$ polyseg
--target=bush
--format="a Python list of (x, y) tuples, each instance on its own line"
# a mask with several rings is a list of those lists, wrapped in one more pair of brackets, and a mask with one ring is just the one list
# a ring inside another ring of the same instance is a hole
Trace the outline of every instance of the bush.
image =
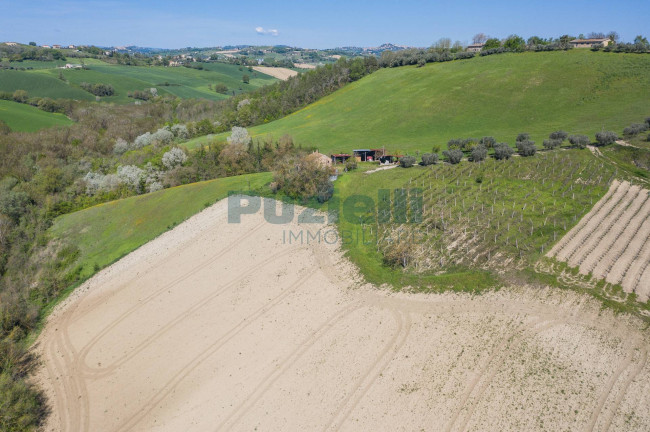
[(461, 150), (457, 149), (450, 149), (452, 150), (444, 151), (443, 153), (443, 157), (444, 155), (446, 161), (451, 164), (457, 164), (461, 161), (463, 156), (463, 152)]
[(552, 139), (547, 139), (543, 141), (543, 145), (545, 149), (552, 150), (558, 148), (561, 146), (562, 140), (561, 140), (557, 138), (556, 139), (550, 138)]
[(358, 166), (357, 161), (354, 157), (351, 157), (347, 159), (345, 163), (345, 170), (348, 171), (356, 170)]
[(0, 118), (0, 135), (5, 135), (11, 132), (11, 128), (2, 120)]
[(516, 144), (517, 150), (519, 154), (523, 157), (527, 157), (532, 156), (535, 154), (537, 149), (534, 141), (526, 140), (522, 141), (518, 141)]
[(637, 135), (642, 132), (646, 131), (648, 128), (648, 124), (646, 123), (640, 124), (636, 123), (638, 124), (632, 124), (624, 129), (623, 134), (629, 136), (633, 136)]
[(401, 167), (405, 168), (409, 168), (415, 165), (416, 163), (416, 158), (413, 156), (405, 156), (401, 158), (400, 157), (399, 163)]
[(480, 162), (486, 159), (487, 155), (487, 151), (486, 147), (482, 145), (477, 146), (471, 150), (471, 160), (474, 162)]
[(438, 161), (438, 154), (436, 153), (424, 153), (422, 156), (422, 165), (426, 166), (436, 164)]
[(585, 148), (590, 144), (590, 140), (588, 136), (579, 134), (577, 135), (572, 135), (568, 137), (569, 142), (574, 146), (580, 149), (584, 149)]
[(617, 134), (611, 131), (604, 131), (596, 133), (596, 142), (597, 142), (599, 146), (611, 145), (611, 144), (615, 143), (618, 138)]
[(530, 141), (530, 137), (528, 133), (519, 133), (516, 139), (516, 142)]
[(214, 90), (218, 93), (222, 94), (226, 94), (228, 91), (228, 89), (226, 85), (221, 83), (214, 85)]
[(494, 145), (494, 153), (495, 159), (500, 160), (506, 160), (510, 158), (514, 154), (514, 150), (506, 143), (498, 143)]
[(646, 117), (645, 119), (645, 123), (650, 129), (650, 117)]
[(40, 420), (44, 414), (42, 410), (43, 405), (42, 397), (36, 389), (29, 385), (22, 379), (13, 377), (7, 372), (0, 373), (0, 405), (2, 408), (0, 411), (0, 425), (3, 431), (26, 431), (37, 430)]
[(493, 148), (496, 143), (496, 139), (494, 137), (490, 136), (485, 136), (480, 139), (479, 144), (483, 145), (486, 149), (488, 149)]
[(274, 172), (274, 179), (276, 190), (282, 190), (288, 197), (306, 200), (315, 196), (318, 200), (331, 197), (330, 192), (331, 181), (329, 179), (333, 172), (332, 166), (322, 164), (314, 158), (308, 155), (304, 155), (299, 157), (293, 156), (282, 159), (276, 166)]
[(555, 140), (560, 140), (560, 144), (561, 143), (568, 138), (569, 134), (564, 131), (560, 130), (558, 131), (552, 132), (549, 136), (550, 139)]

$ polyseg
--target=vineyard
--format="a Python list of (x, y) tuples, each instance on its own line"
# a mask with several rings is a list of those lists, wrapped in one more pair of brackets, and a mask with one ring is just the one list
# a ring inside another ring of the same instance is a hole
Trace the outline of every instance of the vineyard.
[(647, 301), (650, 295), (650, 190), (625, 182), (614, 181), (607, 193), (579, 223), (549, 251), (548, 256), (567, 262), (569, 266), (579, 268), (582, 274), (592, 274), (613, 284), (620, 284), (626, 292), (635, 293), (640, 301)]
[[(542, 256), (598, 202), (616, 176), (615, 168), (595, 158), (588, 151), (564, 150), (556, 152), (542, 152), (530, 158), (518, 157), (503, 161), (490, 159), (480, 163), (464, 162), (458, 165), (444, 164), (386, 171), (357, 178), (349, 188), (372, 196), (375, 190), (401, 185), (407, 192), (397, 189), (381, 198), (374, 215), (367, 214), (362, 228), (377, 239), (373, 245), (354, 243), (350, 246), (352, 256), (360, 254), (374, 254), (386, 264), (405, 273), (439, 275), (470, 269), (501, 272), (530, 266)], [(398, 212), (407, 212), (407, 218), (399, 216)], [(407, 219), (412, 223), (395, 223)], [(381, 200), (390, 201), (383, 205)]]

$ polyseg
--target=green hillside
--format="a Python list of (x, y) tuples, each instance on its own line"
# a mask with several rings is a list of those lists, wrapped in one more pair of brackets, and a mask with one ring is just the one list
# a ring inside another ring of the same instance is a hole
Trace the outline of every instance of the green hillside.
[(56, 113), (49, 113), (32, 106), (18, 103), (10, 101), (0, 100), (0, 120), (4, 121), (13, 131), (25, 131), (29, 132), (54, 126), (63, 126), (72, 124), (72, 121), (62, 114)]
[(254, 135), (272, 134), (275, 138), (287, 133), (304, 146), (314, 146), (325, 152), (349, 151), (355, 148), (376, 148), (384, 146), (389, 150), (401, 152), (430, 150), (433, 143), (444, 145), (451, 138), (491, 135), (502, 141), (513, 143), (518, 132), (529, 132), (538, 145), (553, 130), (562, 129), (575, 133), (593, 134), (603, 128), (621, 132), (624, 127), (650, 114), (650, 56), (573, 50), (566, 52), (532, 52), (479, 57), (468, 60), (429, 64), (421, 68), (413, 66), (380, 70), (285, 118), (251, 129)]
[(260, 173), (219, 179), (166, 189), (152, 193), (128, 198), (99, 205), (80, 211), (59, 217), (50, 230), (52, 237), (79, 247), (80, 253), (76, 265), (81, 266), (81, 277), (91, 276), (96, 271), (95, 266), (101, 268), (120, 258), (210, 205), (226, 197), (229, 191), (254, 191), (271, 181), (271, 173)]
[[(30, 96), (94, 100), (94, 96), (78, 87), (83, 82), (108, 84), (113, 86), (116, 92), (114, 96), (101, 98), (102, 100), (120, 103), (134, 102), (127, 96), (128, 92), (155, 87), (160, 95), (169, 94), (184, 98), (205, 98), (215, 100), (227, 98), (232, 92), (239, 93), (252, 90), (277, 80), (272, 77), (256, 72), (251, 73), (246, 69), (240, 71), (238, 66), (220, 63), (203, 64), (203, 70), (180, 67), (152, 67), (115, 65), (91, 59), (83, 59), (88, 70), (74, 69), (57, 69), (55, 62), (40, 62), (50, 66), (23, 71), (9, 70), (0, 70), (0, 91), (13, 91), (20, 89), (27, 90)], [(221, 95), (207, 86), (219, 83), (224, 84), (228, 87), (229, 95)], [(241, 77), (245, 74), (250, 75), (250, 84), (244, 84)], [(78, 59), (71, 59), (70, 63), (79, 63)], [(64, 80), (59, 79), (61, 73)]]
[(59, 75), (47, 73), (48, 70), (40, 69), (38, 70), (23, 71), (9, 70), (0, 70), (0, 91), (8, 92), (12, 92), (16, 90), (27, 90), (29, 97), (49, 97), (54, 99), (61, 98), (81, 100), (95, 100), (94, 96), (78, 87), (72, 86), (56, 78)]

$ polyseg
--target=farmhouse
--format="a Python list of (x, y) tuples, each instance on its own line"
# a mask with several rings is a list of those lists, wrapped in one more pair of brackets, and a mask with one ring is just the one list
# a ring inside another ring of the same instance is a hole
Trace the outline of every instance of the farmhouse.
[(480, 52), (482, 49), (484, 45), (484, 43), (479, 43), (477, 44), (472, 44), (467, 47), (466, 51), (471, 52)]
[(68, 69), (81, 69), (82, 67), (82, 65), (78, 64), (67, 64), (61, 68)]
[(57, 49), (61, 49), (61, 45), (58, 45), (56, 44), (52, 46), (52, 48)]
[(357, 150), (353, 150), (353, 154), (357, 161), (371, 161), (375, 160), (375, 156), (376, 150), (366, 149), (355, 149)]
[(611, 42), (611, 40), (607, 38), (592, 38), (588, 39), (575, 39), (569, 42), (575, 48), (591, 48), (595, 46), (604, 46), (602, 47), (608, 46)]
[(352, 156), (349, 154), (331, 154), (330, 156), (332, 161), (334, 164), (339, 163), (343, 163)]

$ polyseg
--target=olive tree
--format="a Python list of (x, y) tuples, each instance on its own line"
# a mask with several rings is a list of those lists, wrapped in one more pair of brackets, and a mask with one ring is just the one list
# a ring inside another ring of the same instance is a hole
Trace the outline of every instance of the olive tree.
[(530, 135), (527, 133), (520, 133), (517, 135), (516, 142), (521, 142), (530, 140)]
[(532, 156), (535, 154), (537, 149), (534, 141), (526, 140), (522, 141), (518, 141), (516, 144), (517, 149), (519, 154), (523, 157), (527, 157)]
[(461, 150), (457, 149), (452, 149), (443, 152), (443, 156), (445, 157), (445, 160), (451, 164), (457, 164), (461, 161), (463, 156), (463, 152)]
[(421, 158), (422, 158), (422, 165), (426, 166), (436, 164), (438, 161), (438, 154), (436, 153), (424, 153)]
[(577, 135), (572, 135), (568, 137), (569, 142), (574, 146), (580, 149), (584, 149), (585, 148), (590, 144), (590, 140), (588, 136), (579, 134), (575, 134)]
[(495, 159), (500, 160), (506, 160), (510, 158), (514, 153), (514, 149), (506, 143), (498, 143), (494, 145), (494, 153)]
[(561, 143), (568, 138), (569, 134), (566, 132), (561, 130), (557, 130), (559, 131), (552, 132), (549, 136), (550, 139), (555, 140), (560, 140), (560, 144)]
[(492, 147), (496, 144), (496, 140), (494, 137), (490, 136), (485, 136), (480, 139), (479, 144), (483, 145), (483, 146), (487, 149), (494, 148)]
[(475, 162), (480, 162), (486, 159), (487, 155), (487, 151), (486, 147), (482, 145), (478, 145), (471, 150), (471, 154), (470, 156), (472, 161)]
[(603, 131), (596, 133), (596, 142), (597, 142), (599, 146), (611, 145), (611, 144), (615, 143), (618, 138), (617, 134), (615, 132), (609, 131)]
[(562, 140), (555, 138), (557, 139), (549, 138), (551, 139), (546, 139), (543, 141), (543, 145), (545, 149), (552, 150), (558, 148), (561, 146)]
[(405, 156), (401, 158), (400, 158), (399, 162), (401, 167), (405, 168), (409, 168), (415, 165), (417, 159), (413, 156)]

